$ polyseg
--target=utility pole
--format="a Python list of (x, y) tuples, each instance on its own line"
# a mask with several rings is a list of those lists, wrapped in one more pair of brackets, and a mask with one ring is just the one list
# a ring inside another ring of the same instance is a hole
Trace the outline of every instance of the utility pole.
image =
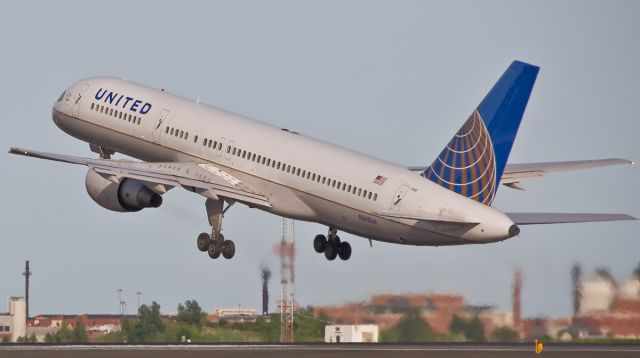
[(122, 298), (122, 294), (123, 290), (120, 288), (116, 291), (118, 295), (119, 306), (120, 314), (124, 319), (126, 303)]
[(26, 316), (27, 320), (30, 316), (29, 315), (29, 281), (30, 277), (32, 274), (31, 270), (30, 272), (29, 260), (26, 260), (25, 265), (25, 272), (24, 270), (23, 275), (25, 278), (25, 296), (26, 312)]
[(142, 294), (142, 291), (138, 291), (136, 292), (137, 298), (137, 313), (135, 314), (139, 314), (140, 304), (140, 298)]

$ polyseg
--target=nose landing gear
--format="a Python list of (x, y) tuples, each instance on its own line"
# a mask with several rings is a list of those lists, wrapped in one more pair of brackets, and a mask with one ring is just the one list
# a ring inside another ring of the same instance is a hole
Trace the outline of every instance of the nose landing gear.
[(352, 251), (349, 243), (345, 241), (341, 241), (337, 233), (337, 229), (331, 227), (327, 236), (320, 234), (315, 237), (313, 242), (314, 250), (318, 253), (324, 253), (327, 260), (332, 261), (337, 257), (345, 261), (348, 260), (351, 256)]

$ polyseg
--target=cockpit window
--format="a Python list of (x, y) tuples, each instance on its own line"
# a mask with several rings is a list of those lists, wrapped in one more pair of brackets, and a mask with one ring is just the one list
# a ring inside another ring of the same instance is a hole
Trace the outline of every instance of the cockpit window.
[(63, 91), (61, 95), (59, 97), (57, 101), (57, 102), (61, 102), (63, 98), (66, 93), (66, 91)]

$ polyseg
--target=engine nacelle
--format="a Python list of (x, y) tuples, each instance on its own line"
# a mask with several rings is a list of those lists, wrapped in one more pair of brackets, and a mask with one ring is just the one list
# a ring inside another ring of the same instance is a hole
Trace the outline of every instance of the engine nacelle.
[(90, 168), (86, 176), (85, 183), (87, 192), (92, 199), (101, 206), (109, 210), (120, 212), (134, 212), (142, 209), (151, 207), (156, 208), (162, 204), (162, 197), (150, 189), (141, 182), (134, 179), (126, 178), (117, 183), (107, 179)]

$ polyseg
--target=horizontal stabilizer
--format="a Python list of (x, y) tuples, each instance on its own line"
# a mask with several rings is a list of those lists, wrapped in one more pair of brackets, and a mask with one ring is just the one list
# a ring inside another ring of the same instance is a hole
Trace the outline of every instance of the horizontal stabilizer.
[(586, 213), (537, 213), (533, 212), (529, 213), (521, 212), (523, 213), (505, 213), (515, 224), (520, 225), (550, 224), (563, 223), (597, 222), (610, 221), (638, 220), (635, 218), (625, 214), (608, 214)]
[(587, 160), (573, 161), (548, 162), (534, 163), (528, 163), (508, 164), (502, 176), (502, 184), (507, 185), (513, 183), (517, 183), (523, 180), (538, 177), (542, 177), (548, 174), (558, 172), (578, 170), (625, 164), (634, 164), (632, 160), (617, 158), (612, 158), (608, 159)]

